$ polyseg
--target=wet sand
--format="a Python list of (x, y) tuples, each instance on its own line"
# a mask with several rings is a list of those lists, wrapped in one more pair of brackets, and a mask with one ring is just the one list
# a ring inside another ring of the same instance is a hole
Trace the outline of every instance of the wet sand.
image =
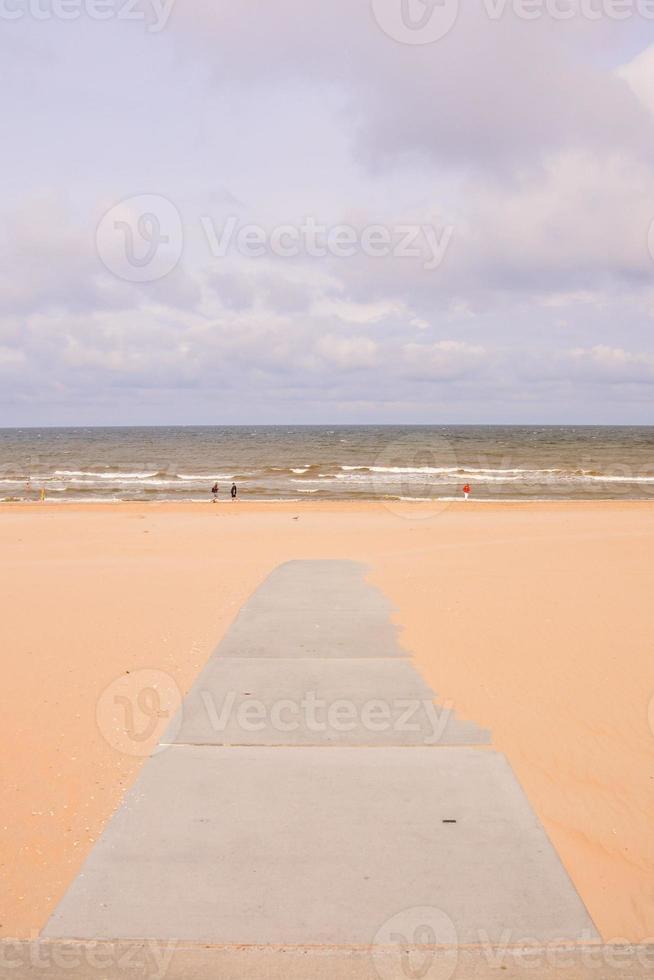
[(40, 930), (139, 769), (145, 750), (118, 744), (102, 712), (102, 695), (112, 683), (144, 668), (170, 675), (184, 694), (247, 597), (275, 565), (290, 558), (350, 558), (368, 563), (371, 579), (395, 603), (402, 641), (441, 702), (451, 702), (459, 715), (491, 728), (494, 745), (506, 753), (604, 939), (639, 941), (654, 936), (654, 735), (647, 718), (654, 720), (653, 594), (654, 503), (585, 503), (457, 504), (302, 503), (239, 503), (183, 504), (0, 505), (2, 643), (5, 707), (1, 717), (4, 797), (0, 936), (27, 937)]

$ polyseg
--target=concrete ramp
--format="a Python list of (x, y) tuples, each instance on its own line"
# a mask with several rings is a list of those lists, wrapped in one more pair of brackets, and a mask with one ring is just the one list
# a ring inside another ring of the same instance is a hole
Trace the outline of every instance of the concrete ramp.
[(157, 753), (148, 762), (42, 933), (47, 939), (180, 941), (221, 946), (372, 947), (403, 930), (392, 925), (396, 918), (408, 928), (413, 910), (431, 909), (433, 942), (464, 945), (510, 942), (594, 941), (599, 938), (586, 910), (504, 757), (486, 747), (489, 734), (440, 704), (398, 645), (387, 602), (365, 582), (364, 569), (353, 562), (291, 562), (276, 570), (251, 599), (203, 671)]

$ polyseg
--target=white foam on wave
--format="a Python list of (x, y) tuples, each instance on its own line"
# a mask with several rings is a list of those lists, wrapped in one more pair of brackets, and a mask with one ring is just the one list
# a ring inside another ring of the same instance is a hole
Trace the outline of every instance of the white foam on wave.
[(83, 471), (55, 470), (53, 476), (56, 477), (87, 477), (106, 480), (115, 479), (142, 479), (157, 476), (158, 471), (125, 473), (123, 472), (105, 472)]
[(585, 479), (603, 482), (628, 483), (654, 483), (654, 476), (618, 476), (595, 474), (586, 474), (582, 477)]
[(234, 475), (225, 473), (212, 474), (174, 474), (179, 480), (188, 481), (204, 482), (219, 480), (231, 480)]
[[(137, 489), (140, 487), (154, 486), (163, 487), (174, 487), (178, 485), (175, 481), (167, 480), (159, 478), (141, 478), (137, 480), (130, 480), (126, 478), (117, 478), (111, 482), (117, 487), (127, 489)], [(80, 486), (85, 486), (92, 490), (94, 482), (86, 480), (73, 478), (67, 481), (65, 485)], [(107, 486), (108, 481), (103, 485)]]

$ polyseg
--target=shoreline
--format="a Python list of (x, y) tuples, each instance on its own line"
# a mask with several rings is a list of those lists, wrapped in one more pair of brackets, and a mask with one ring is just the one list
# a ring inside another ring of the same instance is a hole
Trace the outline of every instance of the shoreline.
[(210, 499), (158, 500), (91, 499), (87, 500), (28, 500), (0, 501), (0, 513), (26, 509), (68, 510), (77, 507), (85, 511), (92, 507), (100, 510), (155, 509), (160, 512), (203, 511), (207, 506), (216, 508), (220, 505), (233, 509), (253, 511), (260, 507), (268, 507), (339, 510), (350, 509), (365, 511), (374, 508), (387, 511), (401, 508), (418, 513), (431, 511), (437, 506), (439, 514), (451, 508), (463, 508), (467, 511), (474, 511), (478, 508), (510, 509), (515, 506), (544, 510), (565, 507), (580, 509), (592, 507), (647, 509), (654, 509), (654, 499), (644, 498), (617, 499), (613, 498), (588, 499), (572, 498), (513, 498), (504, 500), (492, 499), (428, 498), (411, 500), (404, 498), (293, 499), (289, 498), (251, 499), (242, 497), (235, 502), (228, 499), (220, 499), (214, 502)]

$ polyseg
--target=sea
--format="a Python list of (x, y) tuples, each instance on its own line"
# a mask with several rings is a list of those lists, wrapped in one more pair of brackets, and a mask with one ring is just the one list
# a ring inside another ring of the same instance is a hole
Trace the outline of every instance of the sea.
[(114, 501), (209, 500), (213, 484), (219, 485), (219, 499), (227, 499), (232, 482), (236, 481), (239, 497), (256, 500), (457, 499), (468, 482), (474, 500), (654, 499), (654, 426), (472, 426), (280, 425), (246, 426), (0, 429), (0, 500), (36, 500), (44, 489), (48, 501)]

